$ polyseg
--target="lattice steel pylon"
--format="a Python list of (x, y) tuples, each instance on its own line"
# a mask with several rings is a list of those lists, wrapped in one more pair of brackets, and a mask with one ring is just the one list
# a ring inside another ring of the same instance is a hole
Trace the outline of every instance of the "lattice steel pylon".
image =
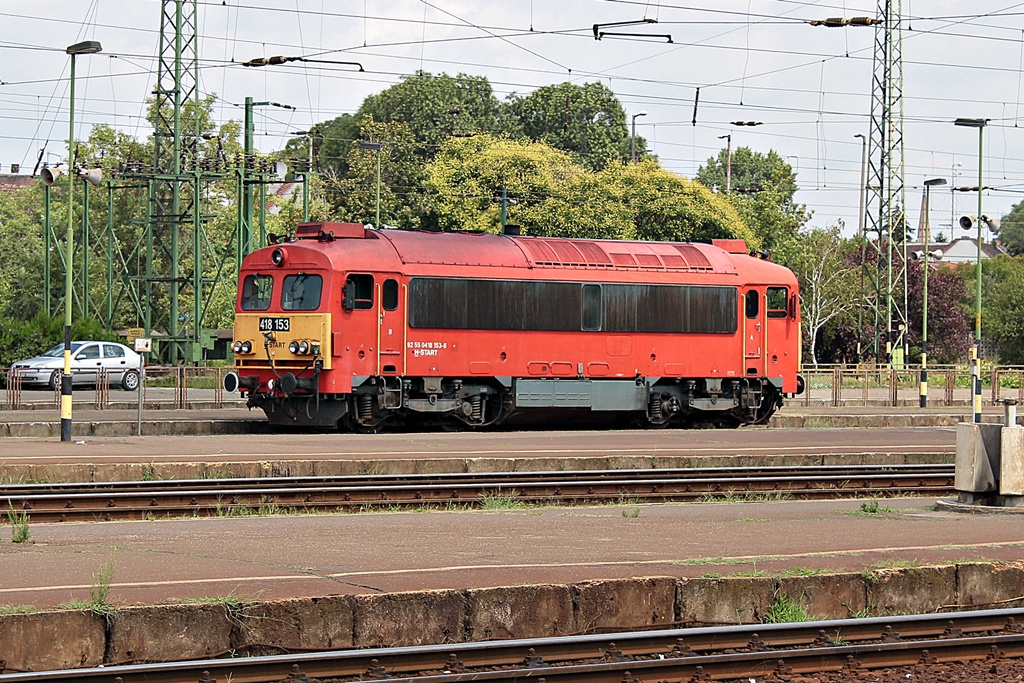
[[(165, 332), (164, 360), (173, 363), (183, 360), (196, 361), (201, 357), (202, 333), (202, 224), (200, 206), (200, 179), (195, 174), (183, 173), (183, 158), (189, 146), (184, 143), (190, 138), (192, 150), (198, 147), (199, 129), (197, 0), (162, 0), (160, 39), (156, 85), (154, 89), (154, 168), (149, 180), (148, 205), (146, 216), (144, 294), (146, 304), (144, 325), (148, 336), (155, 329)], [(187, 291), (192, 301), (192, 310), (188, 316), (182, 316), (181, 303)], [(190, 100), (194, 103), (190, 122), (183, 121), (185, 106)], [(184, 267), (189, 258), (193, 277), (182, 277)], [(182, 335), (183, 324), (191, 318), (191, 327)], [(185, 131), (186, 124), (191, 124), (193, 130)]]
[(901, 0), (878, 0), (877, 18), (882, 22), (876, 27), (869, 141), (869, 180), (867, 190), (872, 196), (868, 203), (869, 223), (868, 231), (874, 233), (874, 241), (869, 241), (877, 251), (877, 266), (873, 296), (863, 303), (874, 311), (873, 350), (875, 359), (901, 364), (905, 359), (908, 300), (906, 269), (907, 243), (907, 224), (905, 216), (903, 109), (902, 29)]

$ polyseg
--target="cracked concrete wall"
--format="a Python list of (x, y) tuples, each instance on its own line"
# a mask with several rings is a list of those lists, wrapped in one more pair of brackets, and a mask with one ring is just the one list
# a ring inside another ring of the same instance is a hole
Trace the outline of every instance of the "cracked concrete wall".
[(583, 582), (569, 585), (530, 585), (477, 589), (420, 591), (356, 596), (331, 596), (274, 601), (119, 607), (104, 617), (85, 610), (0, 615), (0, 671), (70, 668), (133, 660), (157, 661), (214, 656), (231, 651), (241, 654), (263, 654), (298, 649), (331, 649), (464, 642), (489, 639), (545, 637), (648, 626), (754, 623), (763, 620), (769, 607), (782, 596), (799, 603), (813, 620), (979, 608), (1024, 606), (1024, 562), (997, 564), (971, 562), (962, 564), (790, 577), (733, 577), (701, 578), (651, 577)]

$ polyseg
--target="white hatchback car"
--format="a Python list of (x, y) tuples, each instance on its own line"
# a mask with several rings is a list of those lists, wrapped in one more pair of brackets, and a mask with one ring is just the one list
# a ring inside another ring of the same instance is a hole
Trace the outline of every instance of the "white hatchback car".
[[(140, 380), (141, 356), (123, 344), (97, 341), (72, 341), (71, 346), (72, 353), (71, 360), (72, 380), (74, 385), (95, 385), (102, 371), (106, 371), (109, 384), (119, 384), (125, 391), (133, 391), (138, 388)], [(11, 369), (21, 377), (24, 386), (35, 385), (44, 385), (55, 391), (60, 387), (64, 361), (64, 344), (61, 343), (39, 356), (27, 360), (15, 362)]]

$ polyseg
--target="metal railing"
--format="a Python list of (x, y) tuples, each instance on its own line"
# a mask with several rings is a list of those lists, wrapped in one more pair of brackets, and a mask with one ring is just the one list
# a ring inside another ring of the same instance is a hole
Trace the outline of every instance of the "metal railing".
[[(802, 369), (806, 388), (802, 395), (790, 401), (794, 404), (842, 406), (918, 406), (920, 390), (919, 368), (911, 366), (898, 370), (886, 367), (820, 366)], [(171, 366), (153, 366), (145, 368), (145, 376), (139, 387), (145, 405), (170, 409), (215, 408), (241, 404), (237, 394), (226, 395), (222, 380), (231, 367)], [(941, 366), (928, 369), (928, 404), (936, 406), (966, 406), (971, 404), (970, 373), (967, 367)], [(0, 368), (0, 382), (5, 389), (2, 409), (11, 410), (47, 408), (60, 408), (60, 391), (44, 386), (27, 386), (18, 372)], [(75, 405), (97, 409), (134, 408), (140, 399), (135, 391), (126, 391), (116, 384), (112, 386), (106, 373), (101, 373), (96, 382), (82, 386), (75, 384), (73, 398)], [(1015, 397), (1024, 405), (1024, 366), (998, 366), (984, 370), (982, 377), (984, 402), (990, 405), (1008, 397)]]
[[(124, 390), (118, 383), (111, 383), (109, 372), (101, 370), (95, 380), (87, 384), (76, 381), (73, 390), (73, 402), (76, 407), (99, 409), (134, 409), (141, 398), (146, 407), (172, 409), (217, 408), (241, 404), (238, 394), (226, 395), (223, 386), (223, 376), (233, 368), (226, 367), (172, 366), (152, 366), (145, 368), (144, 377), (135, 391)], [(2, 410), (60, 409), (61, 396), (59, 387), (53, 389), (45, 385), (28, 385), (15, 368), (0, 369), (0, 384), (4, 388)]]
[[(820, 366), (802, 369), (801, 373), (805, 379), (806, 392), (798, 398), (802, 405), (861, 406), (917, 406), (920, 398), (920, 367), (908, 366), (898, 370), (890, 367), (850, 366)], [(971, 377), (969, 368), (957, 366), (941, 366), (928, 368), (927, 400), (929, 406), (967, 406), (971, 404)], [(1024, 368), (1013, 366), (998, 366), (982, 372), (983, 402), (993, 404), (1004, 398), (1013, 397), (1024, 403)]]

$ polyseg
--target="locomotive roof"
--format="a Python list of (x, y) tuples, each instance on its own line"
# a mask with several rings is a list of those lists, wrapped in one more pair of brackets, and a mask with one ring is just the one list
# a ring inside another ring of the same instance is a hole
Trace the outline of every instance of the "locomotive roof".
[[(784, 281), (793, 278), (788, 270), (776, 264), (747, 255), (743, 240), (716, 240), (714, 244), (530, 237), (473, 232), (437, 232), (391, 229), (377, 230), (351, 223), (300, 223), (296, 233), (299, 245), (312, 248), (340, 266), (344, 261), (349, 267), (391, 269), (403, 266), (450, 267), (472, 267), (547, 270), (577, 270), (613, 272), (694, 273), (734, 276), (741, 274), (748, 281)], [(382, 249), (382, 242), (391, 245), (391, 249)]]
[(728, 274), (737, 272), (733, 261), (721, 248), (702, 244), (526, 237), (477, 233), (439, 233), (418, 231), (382, 230), (378, 234), (391, 242), (403, 263), (408, 264), (529, 268), (578, 268), (608, 270), (658, 270), (693, 271)]

